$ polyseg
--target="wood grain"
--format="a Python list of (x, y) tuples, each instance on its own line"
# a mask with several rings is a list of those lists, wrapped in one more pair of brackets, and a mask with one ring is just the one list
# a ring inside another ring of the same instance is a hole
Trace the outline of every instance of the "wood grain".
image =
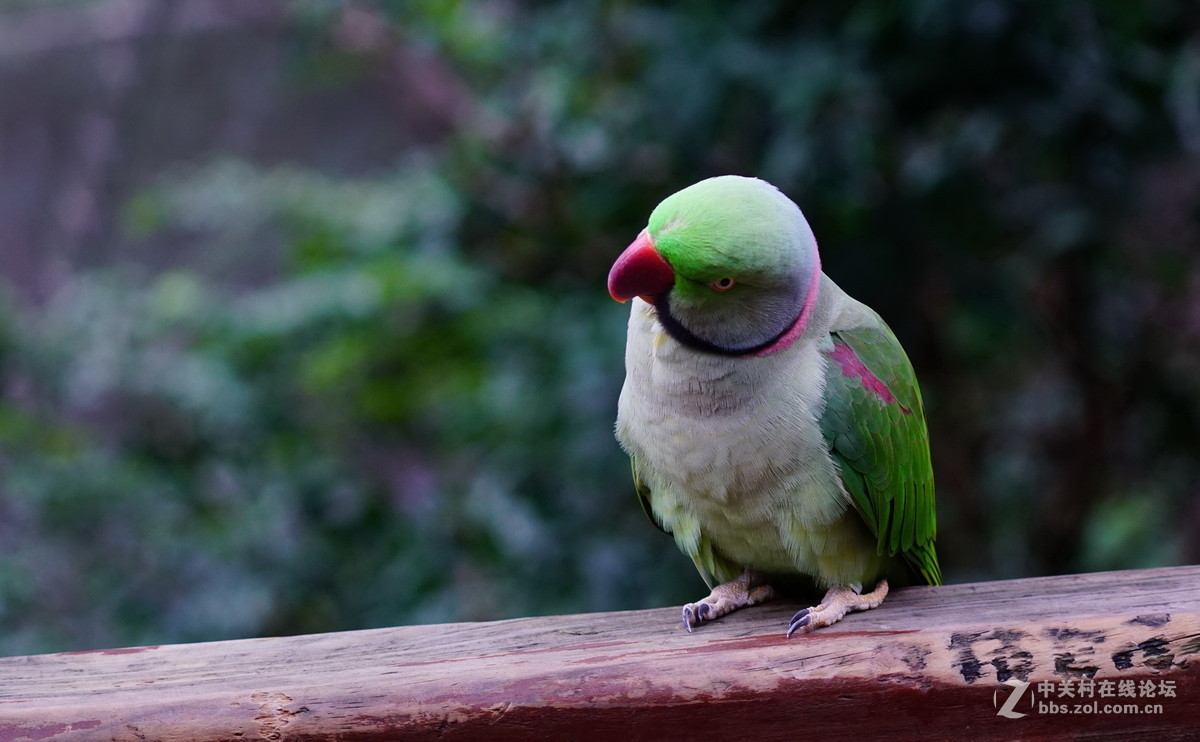
[[(1197, 739), (1200, 719), (1200, 566), (900, 589), (875, 611), (851, 615), (835, 626), (788, 640), (782, 635), (795, 604), (779, 602), (741, 611), (689, 634), (681, 630), (677, 608), (381, 629), (318, 635), (95, 651), (0, 659), (0, 742), (23, 740), (565, 740), (774, 739), (877, 737), (896, 739)], [(1031, 683), (1008, 719), (996, 713), (1021, 681)], [(1117, 697), (1122, 680), (1153, 690), (1150, 696)], [(1062, 697), (1063, 687), (1077, 691), (1091, 686), (1091, 698)], [(1101, 682), (1113, 695), (1100, 697)]]

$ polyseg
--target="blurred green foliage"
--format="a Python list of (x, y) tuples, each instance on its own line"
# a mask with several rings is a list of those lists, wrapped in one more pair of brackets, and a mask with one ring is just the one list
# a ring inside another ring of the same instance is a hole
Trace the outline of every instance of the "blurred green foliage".
[[(12, 556), (4, 617), (35, 634), (7, 637), (12, 646), (181, 640), (601, 608), (662, 593), (667, 571), (658, 566), (626, 575), (629, 560), (661, 565), (665, 544), (630, 545), (614, 539), (610, 526), (643, 518), (626, 497), (628, 472), (608, 434), (619, 377), (622, 324), (597, 290), (586, 296), (545, 292), (495, 275), (468, 261), (455, 241), (462, 201), (435, 171), (420, 163), (402, 166), (386, 179), (341, 181), (284, 168), (268, 172), (222, 161), (155, 188), (153, 208), (165, 222), (212, 230), (213, 243), (244, 247), (264, 219), (287, 226), (288, 272), (260, 286), (213, 286), (192, 271), (172, 270), (153, 276), (129, 267), (88, 272), (65, 283), (31, 323), (13, 333), (7, 367), (17, 389), (17, 404), (6, 405), (6, 548)], [(27, 611), (42, 614), (37, 624), (26, 624)]]
[[(328, 40), (348, 12), (368, 13), (399, 43), (450, 65), (464, 97), (443, 142), (401, 154), (372, 173), (218, 158), (161, 174), (121, 208), (126, 241), (177, 233), (203, 239), (202, 264), (157, 270), (123, 261), (71, 272), (45, 302), (0, 304), (0, 654), (651, 606), (691, 600), (703, 586), (685, 558), (643, 518), (610, 429), (620, 382), (625, 311), (604, 294), (605, 270), (663, 196), (702, 177), (731, 171), (770, 179), (802, 205), (822, 244), (826, 273), (887, 317), (909, 349), (926, 394), (939, 488), (941, 558), (949, 580), (1166, 564), (1197, 558), (1200, 415), (1200, 36), (1187, 3), (940, 1), (649, 3), (559, 2), (292, 3), (294, 84), (337, 86), (383, 72), (372, 51), (336, 50)], [(264, 254), (274, 270), (238, 276), (237, 267)]]

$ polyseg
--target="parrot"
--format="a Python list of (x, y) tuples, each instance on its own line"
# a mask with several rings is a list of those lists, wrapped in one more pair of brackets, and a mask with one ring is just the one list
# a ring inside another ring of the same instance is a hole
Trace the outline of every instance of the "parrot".
[(942, 584), (935, 546), (936, 522), (933, 474), (923, 404), (913, 367), (894, 333), (875, 311), (851, 297), (822, 272), (815, 235), (797, 204), (769, 182), (751, 177), (724, 175), (702, 180), (667, 197), (651, 212), (647, 225), (612, 264), (607, 291), (618, 303), (632, 301), (627, 327), (624, 382), (617, 402), (616, 440), (631, 460), (635, 493), (647, 515), (691, 559), (711, 594), (682, 608), (682, 624), (688, 632), (733, 611), (801, 589), (824, 595), (820, 602), (793, 615), (785, 636), (832, 625), (849, 613), (879, 607), (893, 584)]

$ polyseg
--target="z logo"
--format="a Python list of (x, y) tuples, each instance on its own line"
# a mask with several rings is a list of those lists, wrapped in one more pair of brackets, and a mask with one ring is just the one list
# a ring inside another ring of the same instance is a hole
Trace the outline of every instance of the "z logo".
[[(1004, 682), (1013, 687), (1014, 691), (1010, 694), (998, 711), (997, 715), (1013, 719), (1021, 718), (1027, 714), (1013, 710), (1015, 706), (1025, 693), (1031, 683), (1011, 678)], [(998, 702), (998, 690), (993, 693), (993, 705), (996, 706)]]

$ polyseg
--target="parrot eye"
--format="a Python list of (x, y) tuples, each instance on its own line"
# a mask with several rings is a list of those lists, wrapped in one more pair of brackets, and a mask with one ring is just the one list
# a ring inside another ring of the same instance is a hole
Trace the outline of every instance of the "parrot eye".
[(730, 290), (737, 282), (731, 278), (720, 278), (710, 283), (709, 285), (714, 291), (723, 292)]

